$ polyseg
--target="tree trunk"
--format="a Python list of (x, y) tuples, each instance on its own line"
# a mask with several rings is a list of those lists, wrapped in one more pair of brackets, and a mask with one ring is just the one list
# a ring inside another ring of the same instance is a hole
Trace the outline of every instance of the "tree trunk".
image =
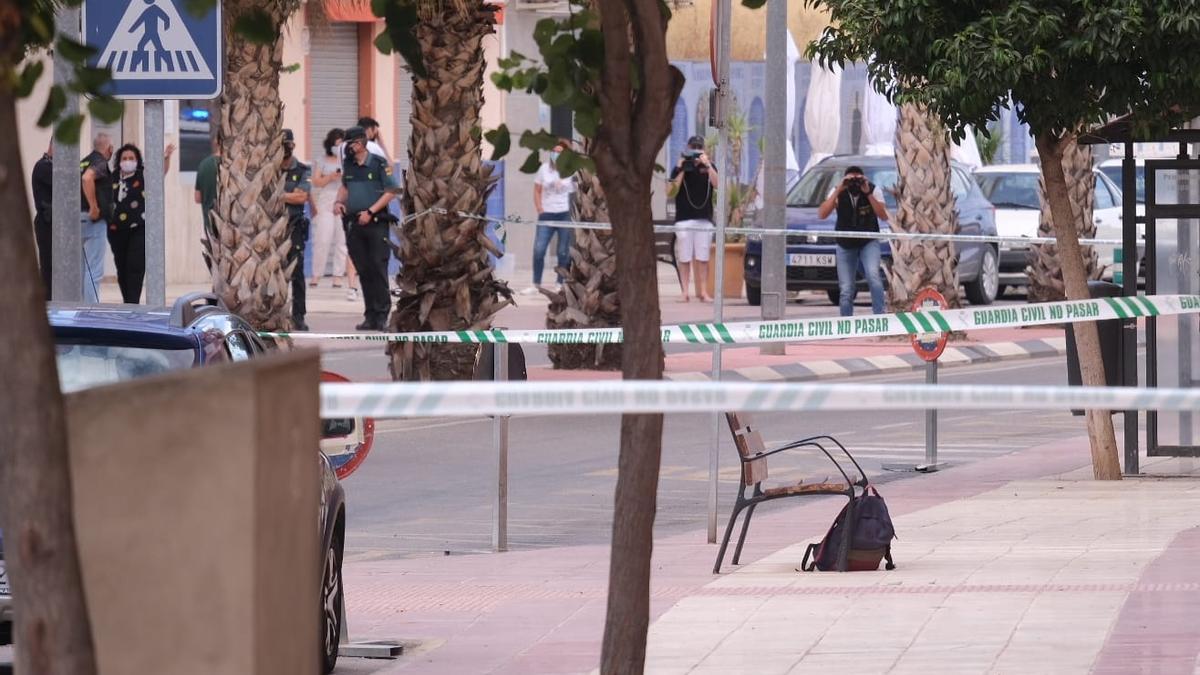
[[(555, 270), (564, 277), (563, 290), (553, 292), (541, 290), (550, 299), (545, 326), (549, 329), (576, 328), (607, 328), (621, 326), (621, 319), (615, 244), (611, 231), (579, 229), (575, 232), (571, 255), (572, 261), (570, 270)], [(622, 363), (622, 343), (604, 344), (552, 344), (547, 347), (549, 358), (556, 369), (585, 369), (618, 370)], [(610, 222), (606, 199), (597, 176), (587, 170), (576, 173), (577, 188), (575, 201), (577, 219), (584, 222)]]
[[(1095, 181), (1091, 146), (1077, 144), (1073, 139), (1065, 142), (1062, 165), (1067, 182), (1067, 188), (1072, 210), (1072, 221), (1079, 236), (1083, 238), (1095, 237), (1096, 229), (1093, 219)], [(1055, 244), (1038, 244), (1030, 247), (1027, 273), (1029, 278), (1028, 297), (1030, 302), (1060, 301), (1066, 298), (1061, 261)], [(1041, 205), (1038, 237), (1055, 237), (1053, 223), (1048, 202), (1045, 197), (1044, 176), (1039, 182), (1039, 197)], [(1085, 273), (1088, 279), (1098, 279), (1103, 271), (1098, 268), (1098, 256), (1092, 246), (1081, 246), (1081, 253), (1084, 261)]]
[[(44, 288), (40, 281), (18, 143), (0, 143), (0, 209), (10, 220), (0, 231), (0, 305), (5, 327), (0, 332), (0, 352), (9, 356), (0, 360), (0, 380), (11, 394), (0, 409), (0, 528), (4, 531), (6, 568), (14, 591), (15, 626), (17, 634), (16, 671), (25, 675), (59, 674), (90, 675), (96, 671), (93, 644), (74, 532), (71, 480), (64, 404), (57, 373), (53, 338), (47, 322)], [(14, 140), (20, 136), (13, 93), (7, 84), (0, 86), (0, 136)], [(18, 11), (5, 3), (0, 11)]]
[[(1036, 135), (1036, 143), (1041, 160), (1046, 196), (1054, 221), (1067, 299), (1082, 300), (1089, 298), (1084, 259), (1074, 221), (1063, 162), (1064, 152), (1074, 140), (1071, 135), (1061, 139), (1047, 131)], [(1094, 475), (1097, 480), (1121, 480), (1121, 472), (1115, 435), (1110, 410), (1086, 410)], [(1082, 382), (1086, 386), (1103, 387), (1107, 385), (1096, 322), (1074, 323), (1074, 331), (1078, 350)]]
[[(665, 41), (666, 17), (658, 0), (598, 0), (599, 19), (604, 41), (604, 63), (598, 88), (601, 122), (593, 155), (602, 185), (606, 191), (616, 246), (620, 305), (638, 308), (624, 317), (623, 378), (629, 380), (661, 380), (664, 367), (650, 188), (657, 155), (669, 133), (674, 106), (683, 86), (683, 74), (669, 63)], [(601, 657), (602, 675), (642, 673), (645, 661), (654, 523), (662, 441), (663, 415), (623, 415), (615, 497), (606, 622)]]
[[(622, 417), (618, 477), (614, 502), (613, 534), (609, 578), (607, 617), (604, 634), (601, 673), (642, 673), (649, 620), (650, 569), (664, 416), (660, 415), (626, 415)], [(649, 183), (648, 179), (636, 185), (627, 180), (611, 195), (610, 214), (614, 222), (621, 301), (624, 305), (640, 309), (626, 317), (622, 372), (626, 380), (661, 380), (664, 367), (656, 263), (654, 252)]]
[[(927, 234), (956, 234), (960, 230), (951, 183), (949, 138), (943, 125), (925, 106), (904, 103), (900, 108), (900, 118), (896, 133), (896, 154), (899, 176), (896, 187), (898, 207), (891, 226), (894, 231)], [(896, 311), (910, 311), (914, 295), (924, 287), (933, 286), (945, 297), (950, 307), (961, 307), (955, 245), (949, 241), (922, 241), (899, 239), (890, 242), (893, 251), (888, 292), (890, 307)]]
[(275, 26), (282, 26), (298, 4), (295, 0), (260, 0), (254, 3), (225, 3), (226, 70), (218, 139), (221, 151), (217, 197), (211, 222), (219, 235), (206, 244), (211, 247), (213, 290), (228, 307), (260, 330), (289, 330), (291, 323), (290, 288), (293, 263), (290, 255), (292, 247), (283, 193), (282, 102), (279, 92), (279, 73), (282, 66), (282, 41), (277, 33), (274, 44), (256, 44), (233, 28), (240, 15), (257, 8), (267, 12)]
[[(483, 165), (480, 135), (485, 63), (481, 42), (494, 33), (496, 6), (476, 1), (464, 3), (419, 3), (420, 22), (414, 31), (428, 76), (413, 76), (412, 134), (405, 198), (406, 212), (416, 217), (401, 226), (401, 244), (398, 254), (403, 266), (396, 280), (402, 292), (388, 323), (394, 332), (490, 329), (494, 315), (511, 303), (512, 294), (505, 283), (494, 277), (487, 253), (500, 254), (486, 235), (486, 222), (457, 212), (482, 216), (496, 180), (490, 167)], [(470, 345), (393, 343), (388, 346), (390, 375), (397, 380), (470, 379), (477, 347)], [(444, 209), (450, 213), (424, 213), (429, 208)]]

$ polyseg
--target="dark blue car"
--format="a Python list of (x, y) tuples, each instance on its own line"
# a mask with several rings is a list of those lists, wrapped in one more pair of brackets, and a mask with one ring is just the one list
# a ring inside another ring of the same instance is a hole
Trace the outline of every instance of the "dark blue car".
[[(248, 360), (268, 353), (267, 348), (249, 324), (224, 308), (214, 295), (194, 294), (180, 298), (170, 310), (127, 305), (93, 305), (71, 306), (53, 303), (47, 309), (56, 344), (57, 365), (64, 393), (181, 369)], [(336, 664), (344, 615), (342, 573), (345, 515), (344, 492), (327, 458), (317, 451), (322, 480), (319, 521), (321, 528), (321, 564), (322, 672), (331, 672)], [(0, 638), (11, 638), (11, 602), (0, 549)], [(353, 420), (326, 420), (326, 433), (339, 434)]]
[[(813, 167), (791, 185), (787, 195), (786, 226), (788, 230), (806, 233), (806, 236), (788, 236), (786, 274), (788, 291), (815, 290), (826, 292), (832, 304), (838, 305), (838, 289), (834, 239), (827, 234), (835, 229), (836, 213), (824, 219), (818, 217), (817, 210), (850, 166), (860, 166), (871, 182), (881, 187), (890, 213), (894, 218), (897, 205), (893, 191), (898, 178), (898, 171), (894, 156), (830, 156)], [(996, 298), (999, 287), (998, 250), (996, 244), (958, 244), (958, 275), (972, 304), (991, 304)], [(961, 234), (996, 235), (994, 207), (984, 196), (965, 165), (951, 162), (951, 185), (955, 195)], [(752, 306), (761, 304), (762, 252), (761, 238), (751, 235), (747, 242), (744, 267), (747, 300)], [(885, 240), (882, 245), (883, 266), (890, 267), (892, 250)], [(865, 290), (865, 279), (860, 268), (857, 286)], [(887, 231), (888, 224), (881, 221), (881, 229)]]

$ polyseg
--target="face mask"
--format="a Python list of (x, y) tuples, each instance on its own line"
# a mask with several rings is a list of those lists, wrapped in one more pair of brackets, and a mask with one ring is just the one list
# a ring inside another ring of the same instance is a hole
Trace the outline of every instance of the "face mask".
[(549, 154), (549, 158), (551, 163), (556, 163), (560, 155), (560, 153), (556, 151), (551, 151)]
[(137, 162), (134, 160), (125, 160), (120, 162), (120, 168), (122, 172), (127, 173), (132, 173), (136, 170), (137, 166)]

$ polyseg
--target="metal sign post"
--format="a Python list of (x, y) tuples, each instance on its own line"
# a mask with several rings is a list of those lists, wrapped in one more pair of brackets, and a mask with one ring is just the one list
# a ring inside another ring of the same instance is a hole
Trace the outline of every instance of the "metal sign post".
[(162, 100), (147, 100), (145, 104), (145, 142), (147, 150), (144, 155), (146, 189), (145, 198), (145, 220), (146, 224), (145, 245), (146, 301), (149, 306), (166, 306), (165, 257), (165, 170), (162, 149), (164, 145), (164, 105)]
[(84, 0), (82, 18), (84, 42), (95, 50), (88, 65), (111, 69), (112, 79), (107, 92), (119, 99), (145, 99), (144, 169), (145, 177), (146, 296), (148, 305), (166, 305), (165, 232), (164, 99), (214, 99), (221, 93), (223, 66), (223, 39), (220, 1), (208, 13), (198, 17), (187, 10), (185, 0)]
[[(926, 410), (925, 421), (925, 461), (921, 464), (885, 464), (882, 468), (888, 471), (901, 471), (934, 472), (946, 467), (946, 463), (939, 463), (937, 457), (937, 434), (938, 428), (937, 409), (931, 408)], [(944, 351), (949, 337), (948, 331), (911, 335), (911, 344), (916, 354), (927, 362), (926, 385), (936, 385), (938, 381), (938, 359)], [(943, 310), (948, 308), (948, 304), (942, 294), (932, 287), (927, 287), (920, 290), (913, 299), (912, 311), (933, 310)]]
[[(787, 140), (787, 78), (791, 76), (787, 54), (788, 34), (787, 0), (769, 0), (768, 7), (766, 45), (766, 68), (767, 82), (764, 139), (763, 208), (764, 226), (772, 228), (786, 228), (785, 210)], [(780, 320), (784, 318), (787, 295), (786, 269), (787, 241), (783, 235), (763, 235), (762, 242), (761, 316), (763, 320)], [(762, 344), (759, 349), (762, 354), (782, 355), (786, 353), (786, 344)]]
[[(80, 302), (83, 298), (81, 210), (83, 210), (80, 195), (81, 186), (79, 160), (81, 155), (79, 143), (65, 143), (55, 139), (53, 146), (52, 259), (52, 299), (57, 301)], [(79, 11), (64, 3), (58, 10), (56, 16), (56, 29), (59, 34), (70, 37), (78, 37)], [(57, 49), (54, 58), (54, 83), (66, 89), (71, 80), (73, 69), (69, 61)], [(77, 96), (67, 95), (63, 115), (71, 115), (79, 112), (79, 100)]]
[[(715, 65), (713, 76), (717, 86), (717, 108), (715, 117), (719, 128), (719, 138), (716, 156), (718, 171), (718, 186), (714, 211), (716, 253), (714, 295), (714, 322), (723, 322), (724, 261), (724, 250), (728, 193), (727, 161), (729, 154), (729, 136), (726, 122), (730, 100), (730, 69), (732, 0), (713, 0), (712, 61)], [(707, 543), (716, 543), (718, 523), (717, 516), (722, 416), (715, 412), (711, 422), (712, 436), (710, 446), (708, 488)], [(721, 345), (713, 345), (712, 368), (714, 381), (719, 381), (722, 367)]]
[[(496, 469), (497, 481), (493, 504), (493, 552), (503, 552), (508, 550), (507, 530), (508, 526), (508, 489), (509, 415), (498, 415), (493, 418), (493, 434), (496, 453)], [(493, 361), (494, 377), (495, 382), (506, 382), (509, 378), (509, 352), (507, 342), (494, 345)]]

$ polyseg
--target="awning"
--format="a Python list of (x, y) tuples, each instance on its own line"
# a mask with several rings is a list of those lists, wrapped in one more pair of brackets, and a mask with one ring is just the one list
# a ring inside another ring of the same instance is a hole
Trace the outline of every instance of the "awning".
[(367, 22), (371, 23), (381, 20), (371, 11), (371, 0), (323, 0), (323, 8), (325, 16), (329, 21), (346, 22)]

